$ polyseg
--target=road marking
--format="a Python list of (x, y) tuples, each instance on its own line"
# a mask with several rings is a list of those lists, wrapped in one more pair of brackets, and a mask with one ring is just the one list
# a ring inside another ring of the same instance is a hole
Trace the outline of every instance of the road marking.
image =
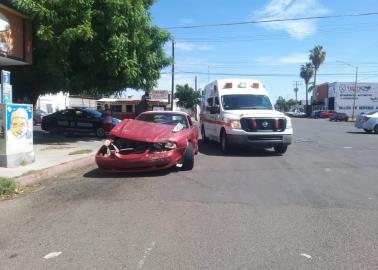
[(138, 265), (138, 269), (142, 269), (144, 265), (146, 259), (148, 255), (152, 250), (155, 246), (156, 242), (154, 240), (150, 245), (144, 252), (143, 258), (139, 261)]
[(352, 149), (354, 147), (349, 147), (348, 148), (347, 146), (342, 148), (346, 149)]
[(57, 257), (63, 253), (61, 252), (52, 252), (48, 254), (43, 257), (45, 259), (49, 259)]
[(331, 170), (331, 168), (326, 168), (324, 169), (326, 172), (330, 172)]
[(313, 256), (303, 253), (300, 254), (300, 255), (307, 258), (307, 259), (311, 259), (312, 257)]

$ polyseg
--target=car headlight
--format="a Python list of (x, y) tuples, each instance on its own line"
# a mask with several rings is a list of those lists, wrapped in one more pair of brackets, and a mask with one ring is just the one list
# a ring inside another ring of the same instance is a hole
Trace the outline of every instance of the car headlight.
[(113, 143), (113, 141), (109, 139), (106, 139), (103, 144), (104, 145), (108, 147)]
[(290, 118), (285, 119), (287, 120), (286, 127), (287, 129), (291, 129), (292, 127), (292, 122)]
[(176, 149), (177, 147), (176, 143), (172, 142), (169, 142), (165, 143), (164, 147), (168, 149)]
[(230, 125), (232, 129), (241, 129), (241, 127), (242, 129), (241, 124), (239, 120), (230, 120)]

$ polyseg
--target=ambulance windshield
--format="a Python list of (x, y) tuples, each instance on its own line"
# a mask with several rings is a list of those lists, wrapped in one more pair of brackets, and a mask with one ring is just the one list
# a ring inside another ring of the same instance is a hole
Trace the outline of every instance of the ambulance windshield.
[(271, 103), (268, 97), (264, 95), (254, 95), (242, 94), (240, 95), (223, 95), (222, 98), (222, 105), (225, 110), (272, 110), (273, 108)]

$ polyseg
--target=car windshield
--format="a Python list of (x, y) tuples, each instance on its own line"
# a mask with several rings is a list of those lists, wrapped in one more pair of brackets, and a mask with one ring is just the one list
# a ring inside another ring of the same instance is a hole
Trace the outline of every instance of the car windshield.
[(90, 115), (91, 115), (97, 118), (101, 118), (101, 115), (103, 115), (99, 112), (95, 110), (91, 109), (85, 109), (82, 111), (84, 111)]
[(136, 120), (148, 122), (158, 123), (163, 124), (176, 126), (178, 123), (182, 124), (184, 128), (188, 128), (188, 123), (187, 125), (186, 117), (183, 115), (177, 114), (157, 113), (149, 113), (145, 114), (142, 114), (137, 117)]
[(242, 95), (223, 95), (222, 98), (222, 105), (225, 110), (255, 110), (259, 109), (266, 110), (272, 110), (273, 108), (271, 103), (268, 97), (264, 95), (246, 95), (240, 94)]

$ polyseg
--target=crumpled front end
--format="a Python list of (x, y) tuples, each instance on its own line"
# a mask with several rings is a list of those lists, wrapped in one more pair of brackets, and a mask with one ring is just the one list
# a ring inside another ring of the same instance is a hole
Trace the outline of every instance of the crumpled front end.
[(172, 167), (181, 164), (183, 155), (185, 148), (180, 147), (174, 142), (168, 141), (156, 143), (131, 140), (129, 139), (116, 137), (116, 138), (106, 140), (103, 145), (96, 154), (96, 162), (99, 168), (106, 170), (115, 171), (137, 172), (157, 170)]

